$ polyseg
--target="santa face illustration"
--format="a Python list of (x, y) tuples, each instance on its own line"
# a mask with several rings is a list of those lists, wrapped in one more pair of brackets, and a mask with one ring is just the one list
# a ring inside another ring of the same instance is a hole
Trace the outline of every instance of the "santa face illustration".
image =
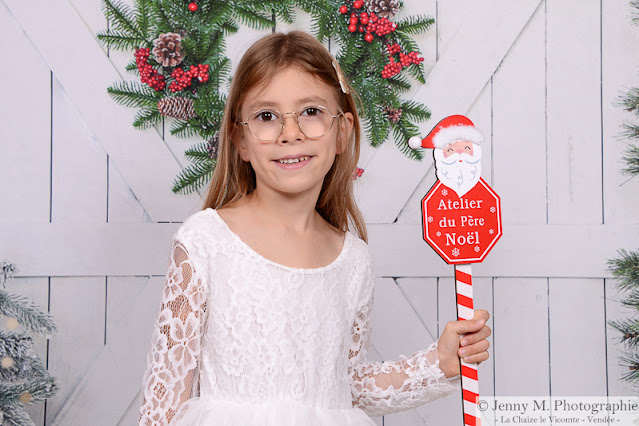
[(436, 172), (437, 178), (446, 186), (455, 191), (460, 198), (473, 188), (477, 183), (481, 175), (481, 146), (466, 140), (458, 140), (442, 148), (435, 148), (434, 153)]

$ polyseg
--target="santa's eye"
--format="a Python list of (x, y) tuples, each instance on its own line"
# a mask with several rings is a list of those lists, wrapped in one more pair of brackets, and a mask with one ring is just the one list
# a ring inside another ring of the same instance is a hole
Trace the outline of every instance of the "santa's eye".
[(465, 149), (469, 150), (472, 148), (469, 146), (465, 146)]
[(452, 148), (448, 148), (447, 151), (448, 152), (450, 152), (454, 150)]

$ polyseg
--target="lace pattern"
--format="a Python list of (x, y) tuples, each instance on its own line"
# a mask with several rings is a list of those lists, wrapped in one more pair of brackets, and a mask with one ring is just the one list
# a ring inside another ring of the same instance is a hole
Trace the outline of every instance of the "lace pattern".
[(201, 336), (206, 316), (206, 290), (199, 267), (197, 267), (184, 243), (175, 237), (172, 245), (170, 265), (167, 272), (161, 299), (161, 305), (152, 336), (152, 348), (147, 360), (147, 370), (144, 377), (139, 421), (140, 425), (154, 426), (168, 424), (175, 415), (181, 404), (198, 394), (200, 366), (199, 360)]

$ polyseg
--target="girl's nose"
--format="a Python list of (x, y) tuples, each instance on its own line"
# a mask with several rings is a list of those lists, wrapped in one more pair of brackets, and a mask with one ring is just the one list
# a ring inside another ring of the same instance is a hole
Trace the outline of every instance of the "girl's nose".
[(303, 134), (300, 129), (297, 123), (297, 116), (294, 114), (283, 114), (283, 128), (280, 137), (280, 141), (284, 143), (289, 142), (296, 140), (302, 140)]

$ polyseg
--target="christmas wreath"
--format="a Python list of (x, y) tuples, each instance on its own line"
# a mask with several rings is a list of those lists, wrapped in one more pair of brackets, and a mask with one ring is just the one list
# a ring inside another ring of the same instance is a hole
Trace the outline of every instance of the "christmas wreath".
[[(103, 10), (110, 27), (98, 35), (98, 39), (109, 48), (133, 52), (133, 58), (125, 69), (139, 76), (139, 81), (121, 81), (108, 88), (108, 93), (120, 104), (139, 109), (133, 123), (134, 127), (142, 129), (151, 127), (169, 117), (171, 134), (180, 137), (200, 136), (204, 141), (185, 150), (185, 156), (192, 163), (175, 178), (173, 189), (174, 193), (190, 193), (210, 181), (216, 162), (218, 132), (227, 96), (219, 88), (229, 80), (230, 64), (225, 54), (225, 37), (238, 31), (241, 24), (256, 29), (270, 29), (278, 21), (293, 23), (295, 6), (311, 15), (314, 35), (322, 42), (329, 40), (337, 45), (336, 57), (348, 79), (362, 99), (361, 115), (371, 146), (378, 146), (392, 136), (397, 146), (410, 158), (422, 159), (422, 151), (410, 149), (407, 142), (412, 136), (420, 136), (416, 123), (430, 118), (430, 111), (421, 103), (401, 99), (401, 95), (411, 89), (411, 78), (424, 83), (423, 59), (412, 36), (427, 31), (435, 20), (427, 16), (413, 16), (396, 21), (392, 20), (403, 7), (401, 0), (323, 0), (317, 1), (295, 0), (226, 1), (214, 0), (134, 0), (133, 7), (115, 0), (103, 0)], [(352, 176), (361, 176), (363, 170), (359, 169)]]

